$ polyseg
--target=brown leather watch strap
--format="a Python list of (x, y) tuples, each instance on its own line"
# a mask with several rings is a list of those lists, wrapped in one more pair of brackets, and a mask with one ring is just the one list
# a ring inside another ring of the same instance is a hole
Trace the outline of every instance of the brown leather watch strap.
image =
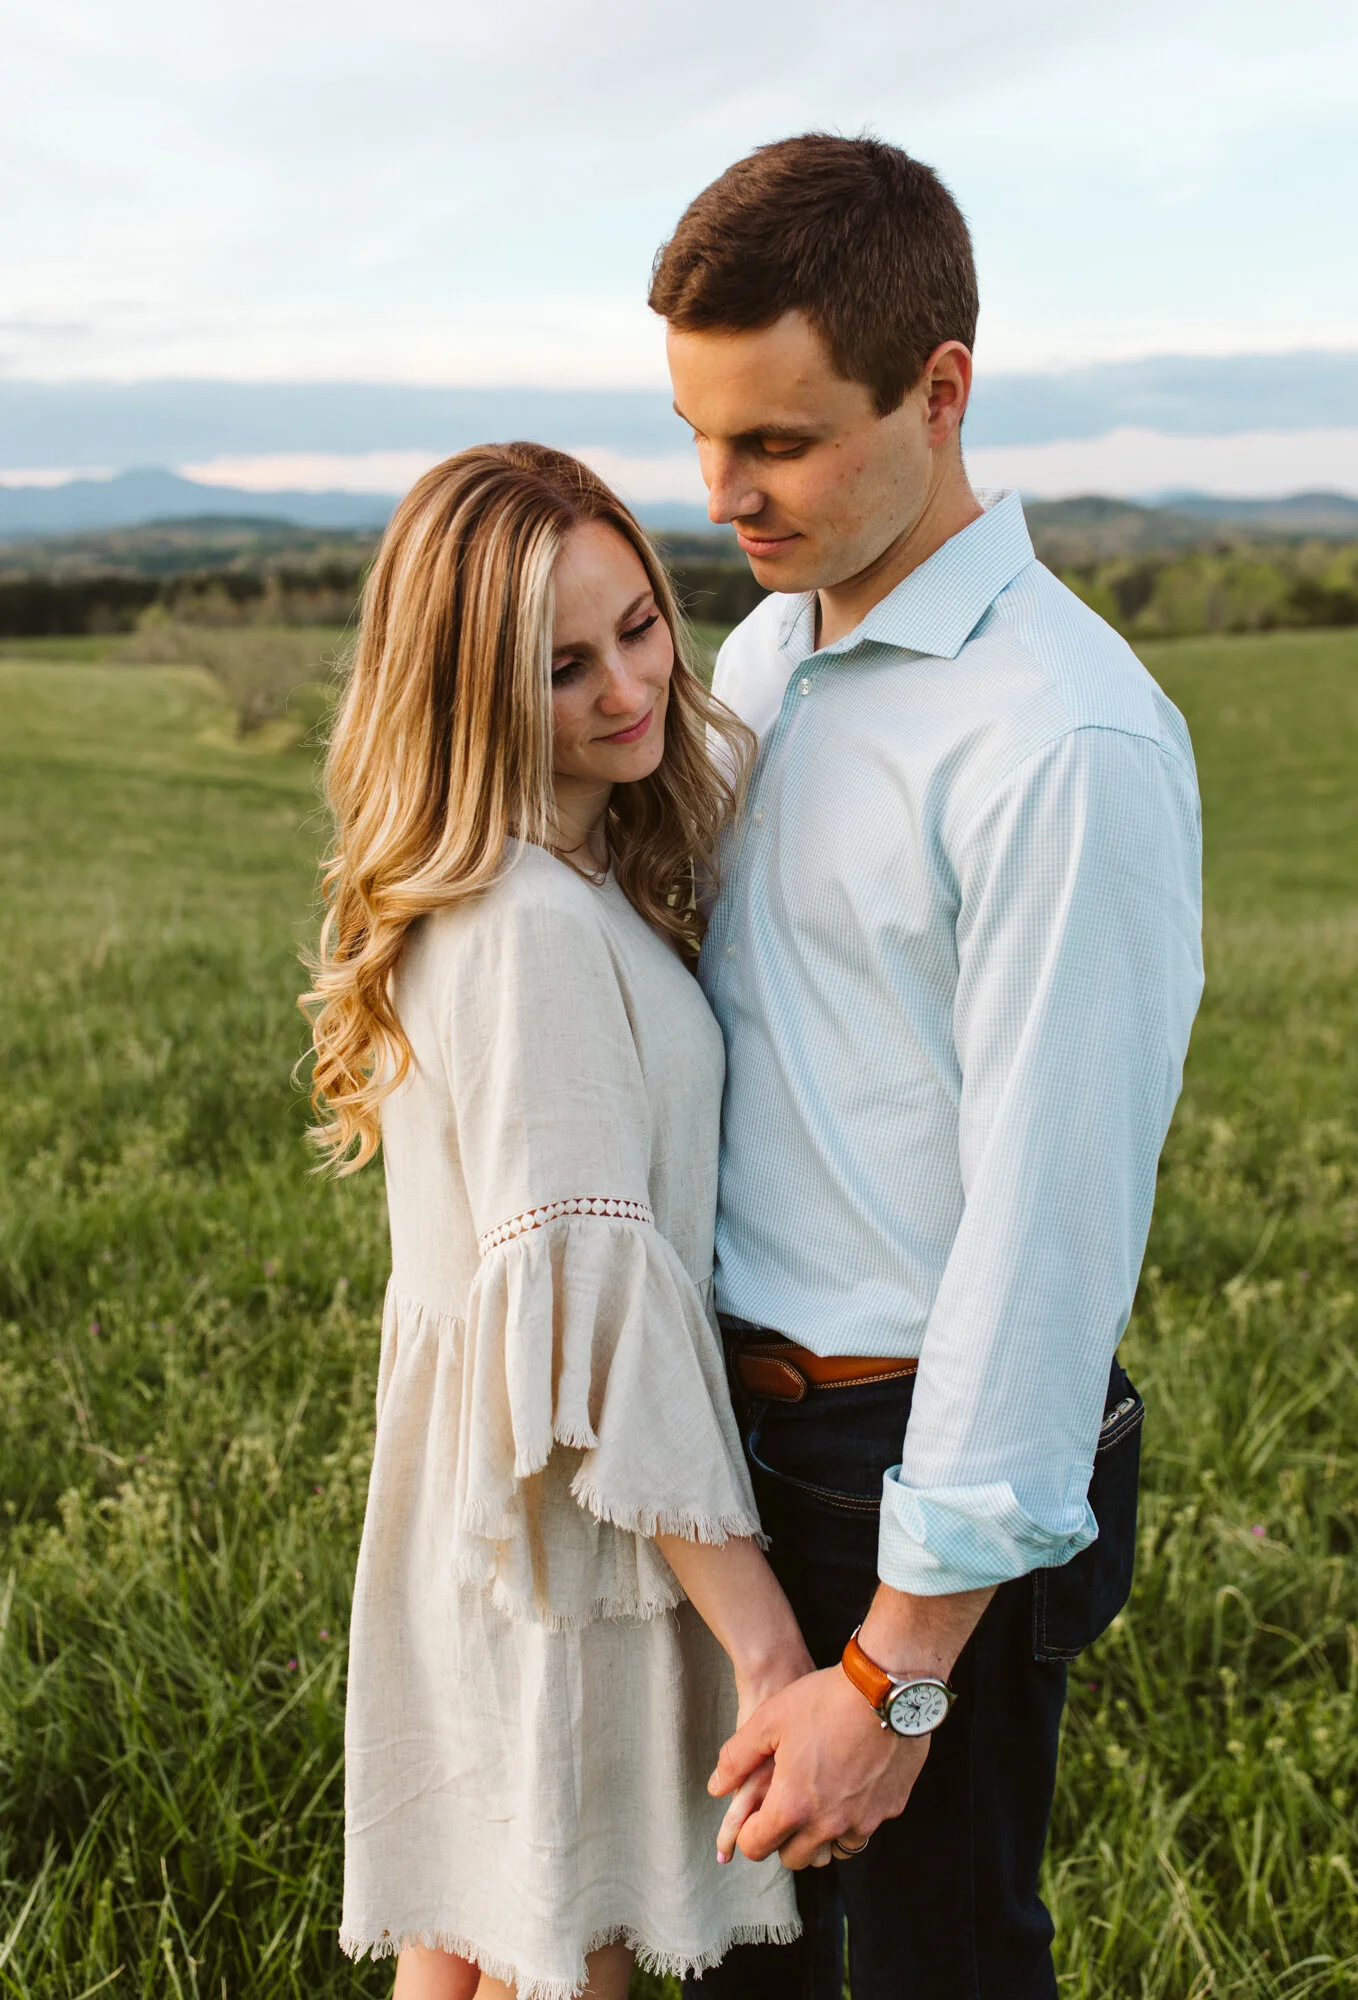
[(865, 1697), (874, 1711), (880, 1714), (894, 1684), (891, 1676), (868, 1657), (859, 1644), (856, 1630), (844, 1648), (841, 1664), (849, 1680)]

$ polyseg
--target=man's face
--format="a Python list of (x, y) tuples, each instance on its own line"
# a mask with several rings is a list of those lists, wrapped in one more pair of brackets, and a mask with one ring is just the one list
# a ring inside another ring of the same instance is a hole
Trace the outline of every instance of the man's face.
[[(759, 584), (773, 591), (792, 592), (839, 586), (869, 570), (919, 520), (936, 482), (939, 452), (955, 437), (969, 382), (969, 355), (955, 342), (940, 350), (897, 410), (879, 417), (867, 386), (837, 374), (824, 341), (802, 314), (793, 312), (761, 331), (666, 331), (676, 410), (694, 431), (713, 522), (733, 524)], [(931, 372), (939, 361), (960, 373), (960, 400)]]

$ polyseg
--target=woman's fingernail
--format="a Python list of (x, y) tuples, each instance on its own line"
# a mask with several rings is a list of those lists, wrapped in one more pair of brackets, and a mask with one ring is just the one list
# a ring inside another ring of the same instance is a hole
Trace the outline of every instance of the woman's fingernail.
[(731, 1856), (718, 1849), (717, 1858), (719, 1864), (724, 1865), (730, 1862)]

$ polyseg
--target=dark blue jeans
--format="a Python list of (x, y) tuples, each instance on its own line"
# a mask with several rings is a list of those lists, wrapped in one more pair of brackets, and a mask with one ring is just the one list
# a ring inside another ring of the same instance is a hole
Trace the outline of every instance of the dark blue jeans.
[[(880, 1827), (862, 1857), (800, 1873), (797, 1886), (806, 1935), (794, 1946), (737, 1946), (717, 1968), (684, 1988), (693, 2000), (840, 2000), (846, 1923), (852, 2000), (1055, 2000), (1051, 1922), (1038, 1888), (1054, 1780), (1068, 1661), (1107, 1625), (1129, 1593), (1134, 1546), (1141, 1401), (1115, 1361), (1090, 1497), (1101, 1528), (1097, 1542), (1062, 1568), (1024, 1577), (999, 1588), (951, 1676), (959, 1698), (937, 1733), (904, 1814)], [(833, 1665), (867, 1608), (877, 1582), (878, 1509), (883, 1471), (899, 1459), (914, 1385), (908, 1380), (814, 1391), (799, 1405), (746, 1401), (734, 1391), (771, 1557), (818, 1667)]]

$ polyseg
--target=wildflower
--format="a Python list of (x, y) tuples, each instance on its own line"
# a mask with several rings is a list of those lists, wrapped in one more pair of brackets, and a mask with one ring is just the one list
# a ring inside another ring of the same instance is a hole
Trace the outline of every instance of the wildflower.
[(294, 1657), (289, 1659), (286, 1667), (289, 1672), (297, 1670), (298, 1664), (298, 1660)]
[(325, 1628), (321, 1628), (319, 1636), (322, 1641), (328, 1641), (330, 1637), (329, 1629)]
[(1261, 1524), (1255, 1524), (1252, 1528), (1251, 1532), (1254, 1537), (1259, 1538), (1265, 1537), (1267, 1531), (1265, 1525)]
[(99, 1320), (95, 1320), (90, 1323), (89, 1330), (90, 1335), (97, 1336), (101, 1333), (101, 1326)]

